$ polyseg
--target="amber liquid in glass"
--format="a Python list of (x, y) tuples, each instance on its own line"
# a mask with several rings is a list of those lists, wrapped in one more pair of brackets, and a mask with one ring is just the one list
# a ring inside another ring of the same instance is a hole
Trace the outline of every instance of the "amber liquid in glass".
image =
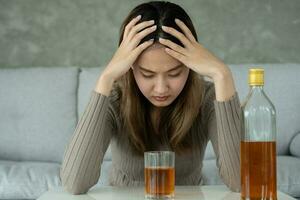
[(155, 196), (170, 196), (174, 195), (175, 179), (175, 172), (174, 168), (170, 167), (155, 167), (157, 168), (151, 167), (146, 167), (144, 171), (145, 175), (145, 189), (147, 194)]
[(241, 141), (241, 199), (246, 200), (277, 200), (277, 196), (276, 171), (276, 143), (272, 141), (268, 142), (249, 142)]

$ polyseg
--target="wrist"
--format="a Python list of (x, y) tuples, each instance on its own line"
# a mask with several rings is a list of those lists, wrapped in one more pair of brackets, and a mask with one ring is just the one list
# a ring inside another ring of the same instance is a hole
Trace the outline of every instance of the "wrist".
[(228, 70), (221, 72), (220, 72), (215, 75), (213, 80), (216, 92), (216, 100), (219, 101), (226, 101), (232, 97), (236, 91), (233, 78), (230, 70), (228, 68)]
[(219, 67), (221, 68), (217, 68), (213, 74), (211, 78), (212, 78), (214, 82), (220, 82), (228, 80), (232, 75), (231, 76), (231, 71), (226, 67)]
[(97, 92), (102, 94), (106, 96), (109, 96), (111, 90), (113, 86), (114, 80), (114, 79), (107, 75), (108, 74), (102, 73), (97, 82), (96, 86), (94, 90)]

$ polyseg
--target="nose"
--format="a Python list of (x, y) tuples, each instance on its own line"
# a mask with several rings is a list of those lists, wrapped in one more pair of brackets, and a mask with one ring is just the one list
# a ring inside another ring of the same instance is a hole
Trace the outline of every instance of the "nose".
[(166, 78), (160, 77), (159, 77), (156, 82), (154, 86), (154, 93), (157, 95), (166, 95), (169, 89), (169, 85), (167, 80), (164, 79)]

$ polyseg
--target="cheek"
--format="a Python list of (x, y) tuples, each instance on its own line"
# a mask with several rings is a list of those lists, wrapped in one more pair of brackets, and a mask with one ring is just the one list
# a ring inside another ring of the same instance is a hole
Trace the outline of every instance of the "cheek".
[(188, 73), (186, 73), (186, 74), (170, 81), (170, 83), (172, 90), (176, 96), (180, 94), (180, 93), (184, 87), (186, 83), (188, 77)]
[(175, 80), (171, 80), (170, 83), (170, 85), (172, 89), (172, 90), (176, 95), (176, 96), (181, 92), (185, 85), (186, 81), (187, 80), (183, 78), (179, 79), (179, 78)]
[(150, 81), (146, 81), (141, 75), (137, 74), (134, 75), (134, 76), (139, 89), (145, 97), (149, 96), (149, 95), (151, 91), (151, 85)]

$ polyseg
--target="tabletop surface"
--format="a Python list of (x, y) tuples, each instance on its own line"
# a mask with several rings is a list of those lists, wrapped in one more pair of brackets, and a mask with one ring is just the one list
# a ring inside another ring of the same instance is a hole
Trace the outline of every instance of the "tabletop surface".
[[(81, 195), (73, 195), (63, 191), (62, 187), (53, 188), (48, 191), (39, 197), (37, 200), (93, 200), (140, 200), (144, 199), (144, 187), (122, 187), (104, 186), (99, 187), (95, 187), (91, 188), (87, 194)], [(232, 192), (224, 185), (207, 185), (203, 186), (175, 186), (175, 200), (240, 200), (240, 193), (236, 193)], [(295, 199), (279, 191), (277, 191), (278, 200), (295, 200)]]

